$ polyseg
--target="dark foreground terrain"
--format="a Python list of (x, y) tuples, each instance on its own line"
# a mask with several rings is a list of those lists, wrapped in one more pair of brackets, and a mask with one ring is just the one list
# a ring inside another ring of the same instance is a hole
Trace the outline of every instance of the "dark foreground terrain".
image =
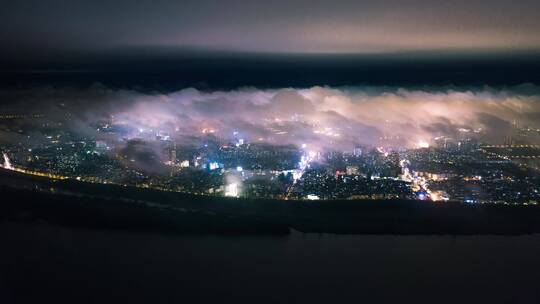
[(493, 303), (539, 303), (538, 279), (540, 275), (540, 236), (539, 209), (534, 206), (472, 206), (455, 203), (437, 204), (412, 201), (323, 201), (315, 202), (244, 200), (206, 197), (125, 187), (50, 180), (2, 171), (0, 177), (0, 304), (34, 303)]
[(71, 181), (55, 181), (14, 172), (2, 170), (0, 176), (0, 192), (2, 196), (0, 207), (0, 220), (12, 222), (43, 223), (72, 227), (110, 229), (130, 231), (189, 234), (289, 234), (291, 230), (307, 233), (366, 234), (526, 234), (540, 232), (540, 210), (539, 206), (469, 205), (455, 202), (441, 203), (396, 200), (388, 201), (360, 201), (356, 200), (334, 201), (288, 201), (237, 199), (202, 196), (113, 185), (94, 184)]

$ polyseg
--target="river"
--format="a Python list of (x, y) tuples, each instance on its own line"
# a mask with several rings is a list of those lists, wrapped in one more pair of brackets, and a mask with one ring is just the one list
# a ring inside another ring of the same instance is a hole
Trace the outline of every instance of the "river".
[(540, 235), (508, 236), (405, 236), (304, 234), (296, 232), (284, 237), (262, 236), (187, 236), (129, 233), (55, 227), (44, 224), (33, 225), (0, 222), (1, 245), (0, 254), (0, 303), (50, 302), (47, 299), (64, 300), (74, 303), (238, 303), (338, 303), (401, 303), (405, 302), (426, 303), (538, 303), (540, 299), (538, 284), (540, 277)]

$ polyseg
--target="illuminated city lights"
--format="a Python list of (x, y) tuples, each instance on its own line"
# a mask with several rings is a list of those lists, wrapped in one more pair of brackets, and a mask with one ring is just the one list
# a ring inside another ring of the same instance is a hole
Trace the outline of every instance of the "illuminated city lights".
[(231, 183), (226, 186), (225, 195), (225, 196), (232, 197), (238, 197), (239, 195), (239, 187), (237, 183)]
[[(248, 106), (249, 112), (230, 112), (226, 108), (211, 115), (209, 111), (198, 110), (190, 101), (194, 93), (198, 101), (211, 97), (211, 93), (191, 91), (188, 100), (181, 91), (165, 105), (146, 101), (119, 113), (88, 122), (92, 135), (82, 135), (66, 126), (73, 124), (66, 121), (44, 122), (42, 134), (33, 130), (16, 130), (23, 135), (20, 140), (1, 147), (4, 154), (3, 168), (56, 179), (72, 179), (77, 181), (124, 185), (204, 195), (304, 200), (311, 194), (322, 200), (331, 199), (414, 199), (437, 202), (456, 201), (474, 203), (533, 204), (538, 201), (540, 162), (540, 149), (535, 141), (538, 127), (532, 125), (524, 127), (516, 123), (511, 124), (513, 134), (502, 138), (503, 144), (493, 140), (493, 130), (480, 123), (469, 123), (465, 109), (490, 108), (494, 97), (506, 102), (506, 95), (479, 96), (479, 101), (470, 104), (462, 100), (455, 113), (448, 111), (436, 112), (451, 124), (435, 131), (428, 115), (425, 123), (414, 115), (416, 107), (431, 112), (415, 100), (428, 97), (436, 101), (440, 95), (425, 92), (420, 97), (411, 91), (400, 91), (399, 99), (411, 105), (401, 109), (387, 94), (379, 94), (384, 111), (369, 111), (370, 99), (352, 102), (353, 97), (339, 90), (313, 88), (301, 91), (311, 109), (304, 112), (300, 107), (291, 113), (273, 105), (272, 97), (280, 93), (267, 92), (268, 100)], [(352, 101), (346, 108), (322, 106), (318, 95), (322, 93)], [(507, 106), (532, 107), (525, 100), (519, 99)], [(447, 92), (445, 99), (459, 100), (464, 96)], [(228, 92), (221, 92), (222, 99), (229, 100)], [(393, 107), (398, 107), (397, 116), (391, 114)], [(293, 98), (286, 103), (294, 106), (297, 101)], [(251, 93), (241, 92), (247, 101)], [(175, 113), (185, 118), (179, 121)], [(24, 116), (15, 119), (30, 119)]]
[(429, 148), (430, 146), (428, 142), (421, 140), (417, 142), (416, 146), (419, 148)]

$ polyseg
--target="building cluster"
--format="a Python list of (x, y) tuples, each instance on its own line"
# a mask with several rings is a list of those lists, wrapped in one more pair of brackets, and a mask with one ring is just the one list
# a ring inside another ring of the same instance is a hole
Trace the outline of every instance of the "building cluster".
[(23, 168), (27, 171), (91, 182), (117, 184), (207, 195), (278, 199), (415, 199), (441, 202), (450, 200), (471, 203), (516, 204), (537, 204), (540, 199), (540, 176), (539, 171), (540, 147), (532, 145), (487, 145), (466, 134), (475, 134), (478, 130), (460, 130), (460, 140), (437, 136), (430, 144), (423, 142), (413, 149), (355, 146), (346, 151), (337, 151), (330, 148), (313, 150), (307, 144), (281, 145), (243, 139), (237, 131), (228, 139), (218, 138), (213, 130), (209, 129), (190, 138), (176, 139), (174, 135), (160, 130), (132, 129), (109, 120), (94, 124), (95, 134), (84, 136), (67, 132), (61, 124), (44, 123), (39, 132), (18, 126), (20, 140), (0, 147), (10, 161), (9, 168)]

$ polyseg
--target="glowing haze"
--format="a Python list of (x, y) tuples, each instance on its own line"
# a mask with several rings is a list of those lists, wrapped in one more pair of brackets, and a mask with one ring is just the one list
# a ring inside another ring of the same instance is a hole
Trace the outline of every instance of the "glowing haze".
[[(68, 116), (72, 120), (64, 126), (82, 134), (95, 135), (96, 130), (90, 125), (95, 121), (112, 117), (112, 123), (129, 127), (128, 138), (135, 138), (146, 132), (166, 134), (179, 143), (194, 137), (211, 135), (226, 140), (241, 138), (248, 142), (266, 142), (274, 144), (284, 144), (307, 145), (314, 149), (351, 149), (358, 144), (375, 146), (410, 147), (429, 144), (437, 137), (457, 138), (465, 133), (475, 134), (480, 140), (491, 143), (502, 143), (515, 132), (516, 127), (540, 128), (540, 88), (532, 85), (525, 85), (504, 89), (483, 88), (472, 90), (442, 88), (425, 90), (373, 87), (341, 88), (315, 87), (303, 89), (282, 89), (262, 90), (250, 88), (227, 91), (205, 92), (190, 88), (167, 94), (155, 93), (144, 93), (127, 90), (113, 90), (98, 86), (87, 89), (61, 89), (41, 88), (30, 90), (2, 92), (2, 99), (12, 101), (11, 108), (19, 102), (27, 112), (33, 103), (36, 112), (46, 108), (46, 119), (53, 121), (64, 121)], [(538, 144), (540, 131), (527, 140)], [(2, 134), (3, 141), (9, 140), (13, 134)]]

